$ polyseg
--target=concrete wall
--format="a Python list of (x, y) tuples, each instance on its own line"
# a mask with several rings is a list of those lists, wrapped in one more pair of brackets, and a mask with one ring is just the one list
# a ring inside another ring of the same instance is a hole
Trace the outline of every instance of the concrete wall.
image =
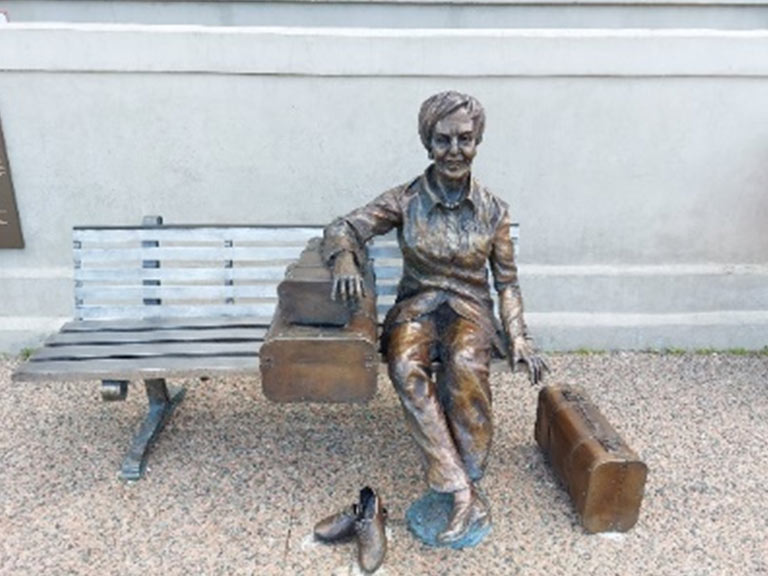
[(422, 0), (283, 0), (258, 1), (248, 0), (193, 2), (178, 1), (152, 2), (141, 0), (0, 0), (0, 10), (7, 10), (13, 21), (42, 21), (205, 25), (216, 26), (271, 26), (437, 28), (689, 28), (752, 29), (768, 27), (768, 2), (764, 0)]
[(0, 30), (0, 109), (27, 248), (21, 251), (0, 251), (0, 350), (11, 351), (36, 343), (72, 314), (71, 229), (74, 225), (139, 223), (143, 214), (163, 214), (169, 223), (322, 223), (372, 198), (376, 193), (418, 174), (428, 163), (416, 133), (416, 112), (423, 98), (451, 87), (476, 94), (486, 106), (489, 126), (476, 163), (476, 175), (511, 204), (514, 219), (521, 223), (521, 278), (532, 332), (546, 348), (764, 347), (768, 339), (768, 32), (593, 30), (405, 30), (222, 28), (17, 24)]

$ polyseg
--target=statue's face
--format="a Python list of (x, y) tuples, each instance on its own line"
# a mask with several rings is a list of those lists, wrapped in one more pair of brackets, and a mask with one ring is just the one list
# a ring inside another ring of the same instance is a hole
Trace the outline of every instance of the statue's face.
[(431, 156), (434, 161), (435, 168), (439, 175), (450, 180), (462, 180), (470, 174), (472, 161), (477, 152), (477, 143), (475, 138), (473, 122), (464, 108), (460, 108), (444, 118), (438, 121), (433, 132), (431, 142)]

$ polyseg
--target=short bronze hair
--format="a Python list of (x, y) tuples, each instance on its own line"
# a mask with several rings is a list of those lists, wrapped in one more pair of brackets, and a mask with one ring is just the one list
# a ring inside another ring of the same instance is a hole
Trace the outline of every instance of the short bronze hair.
[(418, 118), (418, 126), (420, 138), (425, 148), (430, 151), (433, 132), (436, 125), (439, 121), (460, 108), (464, 108), (472, 120), (476, 142), (479, 144), (482, 140), (485, 124), (485, 111), (480, 102), (472, 96), (454, 91), (446, 91), (433, 95), (422, 103)]

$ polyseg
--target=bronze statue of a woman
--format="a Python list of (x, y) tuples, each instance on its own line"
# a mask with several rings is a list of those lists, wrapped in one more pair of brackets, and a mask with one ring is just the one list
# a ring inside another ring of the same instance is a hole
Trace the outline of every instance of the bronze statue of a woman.
[[(490, 509), (478, 486), (486, 466), (493, 433), (489, 371), (492, 346), (504, 347), (495, 327), (487, 268), (492, 272), (511, 367), (525, 363), (532, 383), (537, 385), (548, 368), (535, 351), (525, 325), (507, 205), (472, 178), (471, 166), (484, 133), (485, 113), (480, 103), (472, 96), (450, 91), (433, 95), (422, 104), (418, 120), (420, 137), (432, 162), (422, 175), (375, 198), (372, 202), (331, 223), (324, 232), (324, 258), (333, 272), (334, 298), (357, 299), (364, 290), (360, 269), (363, 247), (368, 240), (396, 228), (404, 263), (396, 302), (385, 319), (382, 340), (390, 376), (404, 408), (407, 425), (424, 458), (427, 482), (432, 491), (450, 502), (447, 522), (437, 530), (433, 544), (459, 547), (476, 543), (490, 529)], [(440, 361), (437, 373), (432, 375), (433, 361)]]

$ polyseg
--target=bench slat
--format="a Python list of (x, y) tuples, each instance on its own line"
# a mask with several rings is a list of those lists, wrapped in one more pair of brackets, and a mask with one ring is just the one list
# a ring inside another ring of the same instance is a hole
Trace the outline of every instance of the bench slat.
[(396, 295), (398, 286), (397, 284), (389, 283), (377, 283), (376, 288), (377, 297)]
[(126, 319), (112, 320), (93, 320), (73, 321), (66, 323), (59, 331), (63, 333), (76, 332), (118, 332), (168, 330), (175, 329), (208, 330), (238, 328), (259, 328), (268, 327), (271, 321), (272, 316), (252, 316), (244, 315), (233, 317), (205, 317), (171, 318)]
[(108, 306), (87, 305), (78, 307), (76, 312), (83, 319), (142, 319), (163, 317), (168, 318), (198, 317), (207, 316), (257, 316), (271, 318), (277, 305), (273, 302), (260, 304), (202, 305), (164, 305)]
[(130, 331), (84, 331), (62, 332), (55, 334), (45, 342), (45, 346), (54, 347), (81, 345), (95, 345), (153, 343), (183, 343), (228, 342), (261, 341), (266, 334), (268, 328), (248, 328), (235, 327), (223, 329), (182, 329)]
[(392, 279), (399, 280), (402, 274), (402, 265), (395, 266), (385, 265), (374, 262), (374, 268), (375, 274), (377, 281), (381, 279)]
[(187, 262), (232, 261), (269, 262), (277, 260), (295, 260), (303, 250), (303, 246), (291, 246), (206, 247), (196, 246), (148, 247), (142, 248), (132, 247), (86, 248), (73, 248), (73, 258), (84, 266), (90, 263), (113, 262), (133, 262), (140, 263), (145, 260)]
[(151, 241), (168, 242), (242, 242), (265, 243), (272, 245), (285, 244), (295, 244), (303, 247), (309, 239), (322, 235), (322, 226), (294, 227), (218, 226), (161, 226), (145, 228), (141, 227), (93, 228), (78, 227), (73, 229), (73, 240), (83, 242), (111, 243)]
[(65, 360), (121, 359), (166, 357), (170, 358), (185, 357), (191, 360), (203, 357), (257, 356), (261, 345), (261, 341), (251, 341), (247, 342), (226, 342), (204, 343), (199, 342), (134, 344), (119, 343), (112, 345), (82, 345), (47, 347), (35, 353), (30, 362), (39, 362)]
[(207, 268), (187, 266), (183, 267), (169, 267), (152, 269), (116, 267), (102, 268), (76, 268), (74, 272), (74, 279), (79, 282), (116, 284), (148, 280), (190, 282), (223, 282), (230, 279), (236, 282), (241, 281), (273, 281), (277, 283), (284, 278), (286, 268), (292, 261), (287, 260), (282, 263), (256, 266), (238, 267), (237, 263), (231, 268), (220, 266)]
[(75, 297), (85, 300), (102, 300), (106, 301), (123, 300), (140, 300), (144, 298), (158, 299), (197, 300), (218, 300), (246, 298), (277, 298), (277, 283), (270, 284), (253, 284), (247, 285), (239, 284), (215, 286), (207, 285), (193, 285), (127, 286), (75, 286)]
[(200, 376), (233, 375), (252, 375), (258, 372), (259, 364), (259, 356), (242, 356), (238, 357), (200, 357), (191, 362), (189, 358), (152, 358), (73, 361), (28, 362), (22, 365), (14, 375), (14, 381), (37, 381), (44, 380), (67, 381), (98, 380), (104, 379), (133, 380), (148, 378), (166, 378)]
[(397, 260), (402, 258), (402, 254), (397, 243), (389, 243), (385, 244), (377, 243), (370, 246), (368, 252), (370, 257), (374, 259), (392, 259)]

